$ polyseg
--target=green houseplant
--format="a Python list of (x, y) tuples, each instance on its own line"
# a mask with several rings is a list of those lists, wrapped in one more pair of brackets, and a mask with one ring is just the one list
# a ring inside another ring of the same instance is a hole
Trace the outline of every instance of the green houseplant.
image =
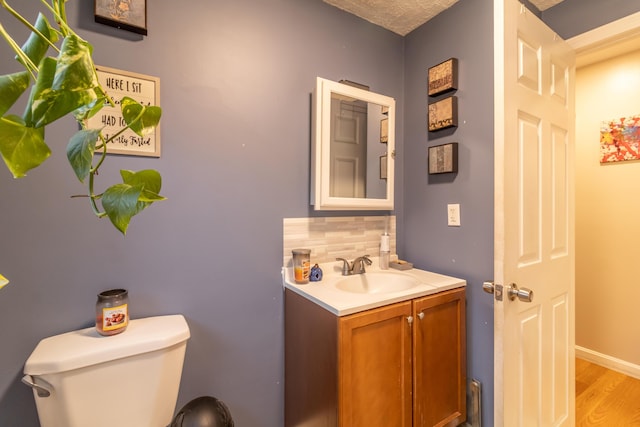
[[(95, 180), (107, 154), (107, 144), (129, 128), (141, 137), (149, 134), (159, 124), (161, 109), (157, 106), (144, 106), (127, 96), (119, 100), (125, 124), (121, 131), (105, 138), (101, 129), (87, 129), (85, 121), (100, 111), (106, 104), (115, 105), (99, 82), (92, 56), (93, 46), (78, 36), (68, 24), (65, 8), (66, 0), (39, 0), (43, 10), (32, 24), (10, 6), (6, 0), (0, 0), (0, 4), (16, 19), (30, 30), (31, 34), (21, 46), (0, 22), (0, 34), (15, 53), (16, 72), (0, 76), (0, 155), (14, 178), (24, 177), (28, 171), (41, 165), (51, 154), (51, 149), (45, 141), (45, 130), (48, 125), (70, 115), (79, 123), (80, 129), (69, 141), (66, 147), (67, 158), (76, 176), (87, 187), (86, 197), (94, 214), (100, 218), (107, 216), (116, 229), (125, 235), (131, 218), (153, 203), (165, 199), (160, 194), (162, 176), (155, 170), (130, 171), (121, 169), (122, 182), (110, 186), (100, 193), (96, 191)], [(21, 116), (11, 113), (16, 103), (26, 97), (26, 106)]]
[[(100, 85), (92, 57), (93, 47), (74, 32), (67, 23), (65, 8), (66, 0), (39, 0), (52, 15), (57, 25), (53, 27), (42, 12), (33, 25), (9, 6), (5, 0), (0, 0), (3, 7), (31, 30), (31, 35), (23, 45), (19, 46), (0, 22), (0, 33), (16, 53), (16, 62), (23, 70), (0, 77), (0, 153), (6, 165), (15, 178), (24, 177), (29, 170), (37, 167), (49, 157), (51, 150), (45, 142), (45, 129), (48, 124), (72, 114), (81, 128), (70, 140), (66, 148), (67, 158), (79, 181), (88, 185), (87, 197), (94, 212), (99, 217), (108, 216), (115, 227), (125, 235), (131, 218), (152, 203), (165, 199), (159, 195), (161, 178), (158, 172), (151, 170), (137, 172), (121, 171), (123, 182), (116, 184), (97, 195), (94, 184), (95, 178), (106, 157), (107, 144), (127, 129), (131, 129), (141, 136), (147, 135), (158, 125), (161, 114), (161, 107), (142, 105), (128, 97), (119, 100), (126, 125), (117, 133), (105, 139), (100, 129), (87, 129), (84, 121), (96, 114), (108, 103), (113, 106), (114, 102)], [(22, 96), (26, 95), (29, 87), (27, 104), (22, 117), (8, 113)], [(57, 56), (46, 56), (52, 50)]]

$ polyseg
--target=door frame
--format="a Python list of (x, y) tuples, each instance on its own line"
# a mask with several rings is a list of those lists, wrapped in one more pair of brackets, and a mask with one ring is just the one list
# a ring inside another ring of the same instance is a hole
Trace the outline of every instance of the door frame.
[[(576, 51), (576, 68), (587, 66), (594, 63), (608, 60), (617, 56), (624, 55), (636, 50), (640, 50), (640, 11), (571, 38), (566, 41)], [(575, 349), (576, 357), (581, 358), (616, 371), (622, 372), (640, 379), (640, 371), (636, 365), (629, 364), (623, 360), (607, 357), (576, 345)]]
[(576, 51), (576, 68), (617, 56), (640, 48), (640, 11), (571, 38), (565, 41)]

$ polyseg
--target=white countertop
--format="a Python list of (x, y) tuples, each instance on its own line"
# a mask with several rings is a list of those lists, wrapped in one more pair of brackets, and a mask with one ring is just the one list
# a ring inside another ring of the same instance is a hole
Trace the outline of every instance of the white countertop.
[(460, 287), (466, 286), (466, 280), (414, 268), (409, 270), (398, 270), (391, 268), (384, 270), (379, 269), (378, 257), (372, 257), (372, 265), (366, 267), (366, 271), (378, 274), (386, 274), (407, 275), (415, 279), (419, 284), (408, 289), (393, 292), (379, 293), (360, 293), (348, 292), (337, 288), (335, 284), (346, 277), (341, 274), (342, 262), (332, 262), (319, 265), (323, 272), (323, 279), (318, 282), (310, 282), (306, 284), (295, 284), (292, 268), (283, 267), (282, 271), (284, 288), (288, 289), (316, 303), (337, 316), (342, 316), (394, 303), (440, 292)]

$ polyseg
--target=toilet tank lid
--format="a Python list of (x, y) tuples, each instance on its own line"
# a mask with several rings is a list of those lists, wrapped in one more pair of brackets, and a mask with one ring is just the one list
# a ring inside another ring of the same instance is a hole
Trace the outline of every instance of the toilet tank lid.
[(170, 347), (187, 340), (191, 335), (186, 321), (182, 315), (165, 315), (131, 320), (126, 330), (118, 335), (108, 336), (100, 336), (93, 327), (61, 334), (41, 340), (25, 363), (24, 373), (28, 375), (40, 375), (63, 372)]

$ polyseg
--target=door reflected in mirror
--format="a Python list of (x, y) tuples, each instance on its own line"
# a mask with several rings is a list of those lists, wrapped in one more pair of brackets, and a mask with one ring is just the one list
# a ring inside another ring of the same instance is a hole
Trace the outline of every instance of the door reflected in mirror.
[(340, 83), (318, 78), (314, 102), (314, 125), (312, 155), (312, 195), (311, 202), (316, 210), (393, 210), (393, 162), (395, 142), (395, 100), (389, 97)]

